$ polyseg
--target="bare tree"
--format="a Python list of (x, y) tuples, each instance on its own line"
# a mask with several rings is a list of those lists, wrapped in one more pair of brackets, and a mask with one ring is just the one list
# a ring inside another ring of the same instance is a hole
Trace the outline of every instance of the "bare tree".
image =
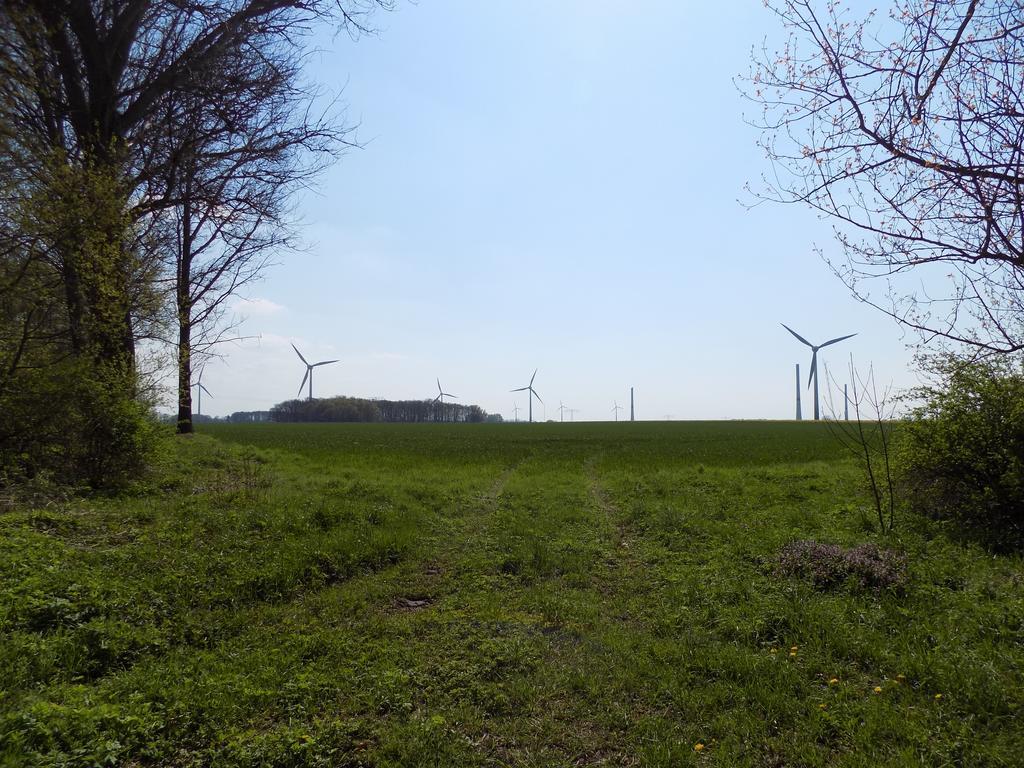
[(289, 203), (296, 188), (305, 185), (344, 147), (350, 146), (345, 126), (324, 113), (310, 113), (311, 91), (299, 80), (300, 58), (271, 39), (253, 39), (245, 49), (229, 51), (182, 89), (167, 97), (164, 176), (148, 186), (145, 205), (163, 222), (166, 236), (161, 245), (167, 257), (167, 280), (172, 284), (178, 367), (178, 431), (192, 432), (191, 386), (195, 358), (208, 354), (216, 344), (232, 336), (233, 327), (223, 322), (227, 301), (244, 286), (258, 278), (272, 257), (295, 246)]
[[(895, 522), (896, 497), (892, 458), (892, 430), (896, 415), (896, 402), (890, 386), (878, 389), (873, 366), (869, 366), (866, 376), (858, 371), (851, 356), (848, 367), (849, 389), (840, 384), (826, 368), (826, 378), (828, 382), (826, 425), (831, 435), (844, 447), (862, 468), (880, 531), (885, 532), (893, 530)], [(837, 408), (832, 394), (841, 390), (844, 396), (842, 408)], [(852, 420), (846, 418), (851, 406), (853, 410)]]
[(834, 0), (770, 0), (767, 4), (789, 33), (780, 50), (757, 50), (743, 90), (764, 109), (757, 124), (763, 129), (761, 144), (774, 167), (754, 193), (765, 199), (806, 204), (833, 220), (843, 256), (828, 263), (857, 296), (928, 338), (964, 344), (981, 354), (1024, 349), (1024, 6), (1016, 0), (898, 0), (886, 16), (855, 11)]

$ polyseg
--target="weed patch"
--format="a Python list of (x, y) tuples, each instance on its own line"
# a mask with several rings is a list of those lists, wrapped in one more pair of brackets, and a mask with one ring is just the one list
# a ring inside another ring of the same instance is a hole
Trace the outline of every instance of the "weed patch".
[(903, 591), (906, 583), (906, 560), (903, 556), (869, 543), (845, 548), (835, 544), (829, 544), (811, 540), (793, 541), (784, 546), (778, 556), (776, 570), (780, 575), (806, 579), (822, 590), (849, 585), (862, 589)]

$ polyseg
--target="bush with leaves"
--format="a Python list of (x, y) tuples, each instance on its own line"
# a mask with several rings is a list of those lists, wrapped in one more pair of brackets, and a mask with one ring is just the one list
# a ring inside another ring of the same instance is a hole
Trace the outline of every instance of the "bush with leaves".
[(132, 484), (144, 473), (160, 441), (161, 429), (150, 415), (148, 407), (138, 398), (125, 397), (119, 386), (125, 377), (115, 373), (113, 383), (87, 361), (71, 358), (38, 369), (21, 371), (9, 386), (0, 388), (0, 487), (15, 484), (43, 475), (63, 485), (110, 489)]
[(921, 400), (905, 428), (901, 430), (898, 457), (899, 476), (911, 507), (931, 517), (956, 521), (997, 549), (1024, 548), (1024, 368), (1013, 360), (964, 361), (945, 356), (929, 365), (938, 376), (938, 385), (920, 388), (914, 394)]

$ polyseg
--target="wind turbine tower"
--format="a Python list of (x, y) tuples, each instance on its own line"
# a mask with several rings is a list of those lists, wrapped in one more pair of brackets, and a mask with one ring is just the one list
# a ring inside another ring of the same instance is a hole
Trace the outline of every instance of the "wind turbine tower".
[(614, 403), (613, 409), (616, 423), (618, 420), (618, 414), (620, 410), (625, 410), (620, 406), (618, 406), (617, 401), (613, 401)]
[(635, 421), (634, 398), (634, 389), (631, 385), (630, 394), (630, 420), (631, 422)]
[(514, 415), (514, 420), (517, 424), (518, 422), (518, 413), (521, 409), (519, 407), (517, 403), (514, 403), (513, 411)]
[(800, 377), (800, 367), (798, 363), (796, 365), (796, 420), (802, 420), (801, 396)]
[(819, 399), (819, 390), (817, 370), (817, 355), (819, 350), (825, 347), (839, 342), (857, 335), (858, 334), (851, 334), (835, 338), (818, 345), (811, 344), (811, 343), (784, 324), (782, 324), (784, 328), (800, 341), (812, 349), (812, 356), (810, 372), (808, 382), (809, 387), (813, 380), (814, 388), (814, 420), (820, 420)]
[(535, 369), (534, 373), (531, 377), (529, 384), (527, 386), (511, 390), (513, 392), (524, 391), (528, 391), (528, 405), (529, 422), (532, 423), (532, 400), (535, 396), (543, 405), (543, 401), (533, 388), (533, 383), (538, 369)]
[(308, 400), (313, 400), (313, 368), (338, 362), (338, 360), (328, 360), (310, 364), (299, 351), (295, 345), (291, 344), (293, 348), (306, 367), (306, 371), (299, 388), (297, 396), (301, 396), (302, 390), (308, 380)]

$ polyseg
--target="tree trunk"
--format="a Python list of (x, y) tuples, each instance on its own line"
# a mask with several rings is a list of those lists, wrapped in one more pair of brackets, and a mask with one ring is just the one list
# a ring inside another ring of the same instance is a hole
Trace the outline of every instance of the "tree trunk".
[(69, 335), (69, 341), (72, 351), (77, 355), (83, 353), (85, 346), (85, 340), (83, 336), (84, 314), (85, 316), (84, 301), (81, 295), (80, 282), (77, 270), (72, 261), (66, 258), (61, 270), (65, 293)]
[(178, 256), (176, 288), (176, 305), (179, 330), (178, 353), (178, 407), (177, 430), (179, 434), (193, 433), (191, 386), (192, 371), (191, 356), (192, 306), (190, 292), (192, 264), (192, 224), (190, 195), (186, 189), (182, 205), (181, 234), (181, 244)]
[(188, 434), (193, 432), (191, 387), (192, 370), (191, 365), (191, 322), (181, 321), (179, 325), (178, 360), (178, 404), (177, 433), (182, 434)]

